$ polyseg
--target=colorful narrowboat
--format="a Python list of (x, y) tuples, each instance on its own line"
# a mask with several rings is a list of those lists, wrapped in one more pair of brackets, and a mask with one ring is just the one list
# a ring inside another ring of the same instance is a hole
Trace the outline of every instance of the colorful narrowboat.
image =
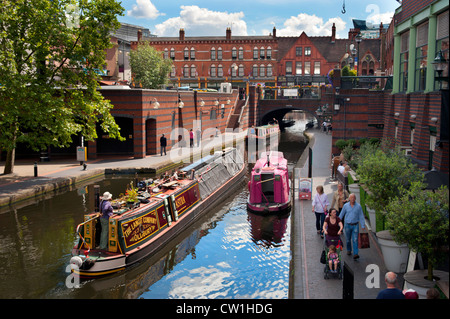
[(269, 152), (263, 152), (258, 160), (253, 167), (250, 180), (248, 183), (249, 191), (249, 196), (247, 206), (250, 212), (263, 214), (283, 214), (291, 211), (291, 201), (289, 179), (287, 161), (284, 157), (282, 152), (271, 151)]
[(194, 163), (180, 170), (180, 174), (173, 181), (173, 176), (169, 178), (167, 176), (155, 181), (149, 180), (144, 183), (139, 193), (140, 202), (132, 207), (125, 207), (121, 204), (113, 203), (114, 210), (113, 215), (109, 220), (108, 245), (106, 250), (95, 249), (99, 243), (98, 227), (100, 214), (95, 212), (84, 216), (84, 222), (78, 225), (76, 231), (79, 239), (72, 251), (71, 266), (73, 272), (83, 278), (94, 278), (112, 274), (121, 271), (147, 257), (161, 248), (192, 223), (215, 202), (226, 195), (244, 177), (246, 166), (242, 155), (234, 148), (229, 148), (209, 155)]

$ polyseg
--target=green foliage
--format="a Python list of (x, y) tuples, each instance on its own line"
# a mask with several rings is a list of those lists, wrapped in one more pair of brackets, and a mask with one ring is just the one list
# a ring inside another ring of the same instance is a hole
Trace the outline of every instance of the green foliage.
[(340, 150), (343, 150), (348, 144), (346, 140), (340, 139), (335, 142), (335, 146)]
[(341, 75), (344, 76), (356, 76), (357, 74), (356, 70), (352, 69), (347, 65), (345, 66), (341, 69)]
[(366, 203), (373, 209), (383, 212), (389, 203), (396, 197), (402, 196), (404, 191), (409, 188), (413, 182), (422, 181), (424, 177), (423, 172), (420, 171), (415, 164), (411, 163), (408, 158), (403, 155), (399, 147), (391, 147), (387, 141), (383, 141), (383, 144), (378, 148), (372, 148), (368, 147), (363, 152), (358, 162), (359, 164), (356, 171), (360, 178), (360, 183), (364, 183), (371, 193), (367, 198)]
[(448, 189), (443, 187), (435, 192), (423, 190), (425, 186), (422, 182), (413, 182), (410, 188), (404, 191), (403, 195), (392, 200), (386, 208), (386, 221), (396, 242), (408, 244), (411, 250), (425, 254), (428, 258), (429, 268), (429, 281), (432, 277), (432, 269), (446, 254), (442, 247), (448, 247), (449, 223), (448, 208), (449, 210), (449, 194)]
[(116, 0), (32, 0), (2, 0), (0, 14), (0, 101), (0, 149), (11, 153), (19, 142), (27, 144), (34, 150), (44, 149), (51, 145), (59, 147), (67, 146), (71, 143), (73, 135), (82, 134), (87, 141), (96, 138), (96, 123), (100, 122), (101, 127), (112, 137), (121, 139), (118, 127), (110, 113), (112, 106), (97, 90), (99, 76), (97, 72), (102, 69), (105, 62), (105, 50), (111, 46), (109, 33), (120, 26), (117, 18), (124, 10)]
[(172, 67), (172, 60), (168, 59), (163, 59), (162, 53), (158, 51), (147, 42), (139, 45), (136, 50), (132, 50), (130, 54), (130, 64), (133, 76), (133, 80), (136, 86), (141, 86), (146, 89), (157, 89), (159, 88), (168, 81), (168, 75)]

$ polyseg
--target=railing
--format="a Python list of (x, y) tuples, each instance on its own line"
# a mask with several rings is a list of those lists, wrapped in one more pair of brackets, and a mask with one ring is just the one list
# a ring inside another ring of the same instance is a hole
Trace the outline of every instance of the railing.
[(392, 89), (392, 76), (341, 76), (341, 89), (365, 88), (373, 90), (388, 90)]
[(295, 86), (293, 87), (266, 87), (263, 89), (263, 93), (261, 98), (265, 100), (271, 100), (278, 99), (276, 100), (297, 99), (321, 99), (321, 87), (317, 86)]

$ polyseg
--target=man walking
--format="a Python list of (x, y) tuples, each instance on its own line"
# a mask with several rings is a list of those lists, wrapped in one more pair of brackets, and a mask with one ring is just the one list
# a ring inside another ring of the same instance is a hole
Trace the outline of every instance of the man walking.
[(360, 223), (363, 230), (365, 227), (365, 221), (363, 211), (361, 205), (356, 202), (356, 194), (349, 194), (349, 201), (343, 207), (339, 217), (341, 220), (345, 218), (344, 233), (345, 233), (346, 241), (347, 254), (351, 255), (353, 245), (353, 251), (354, 255), (353, 257), (355, 260), (359, 258), (358, 251), (358, 244), (359, 226)]
[(397, 275), (393, 272), (387, 272), (385, 276), (385, 281), (387, 288), (383, 290), (380, 291), (377, 296), (376, 299), (405, 299), (405, 297), (402, 292), (401, 290), (396, 287), (397, 279)]
[(160, 139), (161, 156), (163, 156), (163, 152), (164, 150), (164, 155), (168, 155), (166, 153), (167, 140), (164, 134), (163, 133)]

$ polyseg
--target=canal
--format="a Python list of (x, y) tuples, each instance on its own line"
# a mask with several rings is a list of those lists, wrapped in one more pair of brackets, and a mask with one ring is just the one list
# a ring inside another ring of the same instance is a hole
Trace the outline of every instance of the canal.
[[(76, 240), (74, 231), (77, 224), (82, 222), (83, 214), (94, 210), (93, 183), (22, 208), (0, 213), (0, 298), (147, 298), (151, 299), (184, 298), (288, 298), (290, 249), (290, 215), (263, 217), (246, 212), (248, 174), (245, 179), (234, 191), (233, 195), (225, 199), (177, 237), (173, 242), (155, 255), (121, 273), (105, 278), (82, 282), (78, 288), (66, 288), (66, 268), (70, 259), (70, 252)], [(299, 121), (281, 134), (279, 149), (285, 154), (291, 172), (306, 145), (302, 132), (307, 121)], [(103, 192), (107, 190), (115, 195), (123, 192), (131, 178), (109, 178), (96, 182)], [(253, 164), (248, 164), (249, 173)]]

